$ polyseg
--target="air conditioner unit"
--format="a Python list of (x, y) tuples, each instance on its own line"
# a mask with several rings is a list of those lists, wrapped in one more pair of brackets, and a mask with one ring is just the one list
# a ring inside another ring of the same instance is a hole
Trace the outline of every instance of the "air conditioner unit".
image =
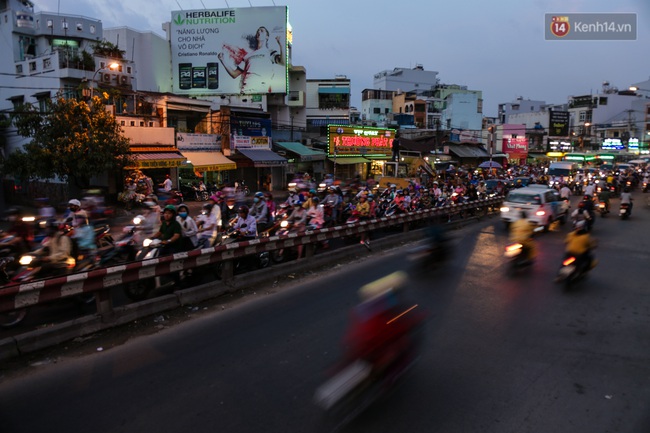
[(103, 74), (102, 81), (107, 83), (111, 81), (111, 74), (105, 73), (107, 74)]
[(129, 76), (125, 75), (121, 75), (120, 78), (120, 83), (123, 85), (128, 85), (129, 83)]

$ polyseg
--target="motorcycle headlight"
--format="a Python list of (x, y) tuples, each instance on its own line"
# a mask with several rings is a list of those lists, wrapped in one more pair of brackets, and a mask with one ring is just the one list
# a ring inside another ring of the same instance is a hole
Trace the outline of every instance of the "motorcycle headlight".
[(152, 244), (153, 240), (151, 239), (145, 239), (143, 242), (143, 247), (148, 247)]
[(286, 228), (288, 225), (288, 221), (284, 220), (286, 221), (282, 221), (280, 225), (281, 227)]
[(507, 207), (501, 207), (500, 210), (502, 212), (509, 212), (509, 208)]
[(139, 215), (135, 217), (134, 216), (133, 223), (134, 225), (138, 225), (142, 223), (144, 219), (144, 217)]
[(22, 217), (22, 221), (25, 222), (33, 222), (37, 219), (33, 216), (25, 216), (27, 217)]
[(33, 260), (34, 262), (35, 257), (31, 255), (24, 255), (20, 257), (19, 262), (22, 266), (27, 266), (32, 263)]

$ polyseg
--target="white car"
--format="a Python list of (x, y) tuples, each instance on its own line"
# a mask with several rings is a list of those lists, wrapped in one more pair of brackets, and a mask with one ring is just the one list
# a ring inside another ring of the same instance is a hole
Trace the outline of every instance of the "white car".
[(533, 186), (511, 190), (507, 195), (501, 207), (501, 219), (508, 225), (522, 217), (522, 212), (525, 212), (527, 219), (538, 226), (542, 226), (547, 230), (554, 221), (559, 221), (563, 224), (568, 220), (570, 206), (567, 200), (562, 200), (558, 191), (541, 184)]

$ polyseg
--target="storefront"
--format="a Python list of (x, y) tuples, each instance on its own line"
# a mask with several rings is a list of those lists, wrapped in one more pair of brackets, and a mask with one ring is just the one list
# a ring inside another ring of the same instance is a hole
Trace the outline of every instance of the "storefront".
[(287, 165), (287, 159), (268, 149), (248, 149), (238, 149), (236, 154), (231, 156), (232, 160), (236, 162), (237, 166), (237, 176), (236, 180), (244, 180), (251, 190), (260, 191), (271, 191), (275, 189), (284, 189), (285, 172)]
[(353, 179), (359, 176), (363, 181), (372, 175), (372, 166), (376, 169), (381, 166), (381, 161), (390, 161), (392, 157), (392, 146), (396, 131), (392, 129), (336, 125), (328, 125), (328, 159), (332, 164), (332, 172), (338, 179)]
[(215, 184), (219, 186), (233, 182), (232, 178), (237, 167), (235, 162), (227, 158), (221, 151), (220, 135), (214, 134), (177, 133), (176, 137), (178, 148), (188, 161), (181, 168), (180, 179), (200, 179), (207, 184)]
[(172, 180), (173, 186), (177, 187), (178, 170), (186, 161), (186, 157), (179, 152), (175, 147), (135, 147), (131, 147), (132, 154), (135, 158), (134, 164), (125, 168), (125, 178), (134, 176), (134, 172), (140, 173), (145, 176), (151, 178), (153, 184), (155, 188), (163, 182), (168, 174)]
[(326, 153), (322, 151), (312, 149), (297, 142), (275, 142), (274, 145), (280, 154), (284, 153), (288, 161), (287, 172), (295, 174), (300, 173), (308, 173), (313, 177), (317, 179), (322, 179), (325, 174), (325, 167)]

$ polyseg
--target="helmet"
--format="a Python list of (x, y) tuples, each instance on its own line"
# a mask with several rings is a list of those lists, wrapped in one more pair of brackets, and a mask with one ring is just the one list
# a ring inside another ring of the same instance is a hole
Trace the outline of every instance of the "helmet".
[(239, 213), (243, 213), (247, 216), (249, 212), (249, 208), (247, 206), (243, 205), (239, 207), (238, 212)]
[(172, 212), (175, 214), (177, 213), (176, 207), (172, 205), (166, 205), (163, 210), (163, 212), (167, 211), (171, 211)]
[(368, 199), (370, 199), (370, 200), (374, 198), (374, 195), (372, 194), (368, 194)]
[(143, 202), (144, 205), (149, 208), (152, 208), (156, 206), (156, 203), (152, 201), (147, 201)]
[(315, 203), (319, 203), (320, 200), (319, 197), (316, 196), (312, 198), (312, 202)]
[(312, 189), (309, 190), (309, 193), (312, 194), (316, 194), (316, 190), (312, 188)]
[(187, 205), (186, 204), (182, 204), (177, 207), (177, 211), (179, 212), (182, 210), (180, 209), (185, 209), (185, 211), (189, 213), (189, 209)]
[(264, 193), (263, 193), (259, 191), (255, 193), (254, 197), (261, 198), (259, 199), (264, 198)]
[(81, 204), (79, 200), (75, 199), (70, 199), (72, 200), (69, 200), (68, 204), (72, 206), (76, 206), (81, 207)]
[(396, 194), (401, 195), (403, 195), (403, 190), (400, 189), (396, 191)]
[(390, 187), (392, 189), (394, 189), (398, 186), (395, 184), (391, 184)]
[(205, 209), (211, 209), (213, 206), (214, 205), (210, 203), (207, 203), (203, 204), (202, 208)]
[(214, 194), (210, 196), (210, 200), (217, 202), (220, 198), (220, 196), (216, 194), (219, 194), (217, 193)]
[(305, 203), (304, 202), (303, 200), (296, 200), (298, 201), (294, 202), (294, 206), (301, 206)]
[(586, 220), (580, 220), (575, 223), (575, 228), (576, 230), (580, 230), (584, 229), (586, 224), (585, 221)]

